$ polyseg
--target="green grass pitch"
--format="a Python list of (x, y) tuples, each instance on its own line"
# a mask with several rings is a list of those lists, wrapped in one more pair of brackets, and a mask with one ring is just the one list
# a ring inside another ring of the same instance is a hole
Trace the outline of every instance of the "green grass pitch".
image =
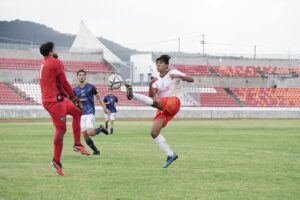
[(62, 157), (65, 177), (58, 177), (49, 166), (53, 151), (52, 140), (54, 130), (51, 123), (41, 122), (6, 122), (2, 120), (0, 124), (0, 163), (0, 199), (47, 199), (51, 200), (56, 199), (70, 200), (77, 199), (140, 199), (179, 199), (247, 199), (251, 200), (256, 199), (300, 199), (300, 120), (173, 120), (162, 132), (172, 149), (179, 154), (179, 159), (166, 169), (161, 168), (166, 157), (149, 135), (151, 121), (117, 121), (115, 127), (115, 134), (106, 136), (100, 135), (93, 138), (96, 144), (101, 150), (102, 156), (82, 156), (72, 150), (73, 141), (70, 124), (64, 140), (64, 147)]

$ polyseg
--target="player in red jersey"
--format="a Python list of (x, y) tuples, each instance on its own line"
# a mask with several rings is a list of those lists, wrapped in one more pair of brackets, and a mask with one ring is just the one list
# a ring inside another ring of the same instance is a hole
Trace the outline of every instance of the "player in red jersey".
[[(87, 155), (91, 154), (81, 145), (80, 136), (80, 126), (81, 112), (79, 108), (75, 106), (77, 99), (73, 92), (72, 88), (66, 78), (63, 64), (58, 58), (53, 42), (48, 42), (40, 45), (40, 52), (44, 57), (41, 67), (40, 72), (40, 82), (42, 97), (42, 101), (43, 107), (47, 110), (51, 117), (55, 128), (54, 141), (54, 154), (53, 159), (51, 163), (55, 168), (58, 175), (63, 176), (64, 174), (62, 168), (61, 160), (61, 156), (63, 145), (63, 138), (66, 131), (66, 115), (71, 115), (73, 118), (72, 123), (74, 142), (73, 150)], [(65, 98), (65, 95), (69, 96), (69, 98)]]

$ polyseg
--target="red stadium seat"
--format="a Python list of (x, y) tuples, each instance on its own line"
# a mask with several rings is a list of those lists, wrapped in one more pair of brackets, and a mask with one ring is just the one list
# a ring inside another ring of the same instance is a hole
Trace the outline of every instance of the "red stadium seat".
[(173, 66), (177, 69), (182, 72), (190, 75), (201, 76), (208, 76), (212, 74), (208, 71), (208, 67), (204, 65), (192, 65), (176, 64), (172, 64), (172, 66)]
[(242, 101), (245, 106), (256, 107), (299, 107), (300, 105), (300, 88), (233, 88), (232, 90), (235, 94)]
[[(10, 58), (0, 58), (0, 69), (25, 70), (39, 70), (41, 65), (41, 60), (28, 59)], [(75, 72), (79, 70), (80, 69), (84, 69), (89, 72), (94, 72), (111, 73), (113, 72), (111, 68), (104, 63), (103, 62), (99, 62), (79, 61), (63, 61), (64, 65), (66, 71), (70, 71)]]
[(0, 105), (27, 105), (31, 104), (31, 102), (27, 100), (26, 100), (10, 88), (5, 85), (6, 84), (0, 83), (0, 94), (1, 92), (0, 99)]

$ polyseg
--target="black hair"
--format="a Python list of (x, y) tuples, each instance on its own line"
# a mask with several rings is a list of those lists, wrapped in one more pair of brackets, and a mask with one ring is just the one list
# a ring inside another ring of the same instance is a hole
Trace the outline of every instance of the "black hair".
[(40, 53), (44, 56), (48, 56), (49, 54), (49, 52), (53, 51), (54, 47), (54, 43), (52, 42), (47, 42), (45, 43), (40, 46)]
[(162, 55), (156, 59), (156, 63), (159, 61), (166, 63), (164, 64), (169, 64), (169, 60), (172, 58), (168, 55)]
[(77, 77), (79, 73), (82, 72), (86, 75), (86, 71), (83, 69), (81, 69), (77, 71)]

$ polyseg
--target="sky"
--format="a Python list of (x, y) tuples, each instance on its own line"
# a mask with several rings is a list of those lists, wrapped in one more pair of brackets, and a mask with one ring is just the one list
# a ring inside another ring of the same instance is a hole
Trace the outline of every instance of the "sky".
[(217, 54), (253, 54), (255, 44), (257, 54), (300, 54), (300, 11), (300, 0), (183, 0), (113, 0), (55, 0), (49, 1), (27, 0), (0, 0), (0, 20), (8, 21), (18, 19), (44, 24), (60, 32), (65, 33), (77, 34), (81, 19), (85, 23), (92, 33), (133, 49), (148, 51), (178, 51), (180, 37), (180, 51), (198, 53), (202, 53), (203, 49), (201, 42), (204, 33), (205, 43), (204, 53)]

